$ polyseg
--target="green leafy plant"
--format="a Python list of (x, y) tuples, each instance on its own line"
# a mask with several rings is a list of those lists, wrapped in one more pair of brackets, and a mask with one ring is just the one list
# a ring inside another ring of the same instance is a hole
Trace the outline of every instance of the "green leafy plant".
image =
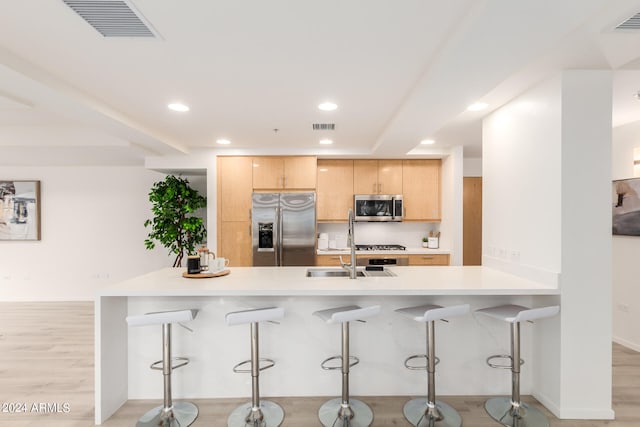
[(155, 248), (156, 241), (177, 255), (172, 267), (181, 267), (184, 253), (193, 254), (196, 245), (204, 241), (206, 237), (206, 230), (203, 223), (203, 219), (192, 215), (196, 210), (206, 207), (206, 198), (198, 194), (198, 191), (189, 186), (189, 180), (168, 174), (164, 180), (154, 183), (149, 194), (149, 200), (152, 204), (152, 212), (154, 217), (145, 221), (144, 227), (151, 226), (151, 231), (145, 241), (145, 245), (148, 250)]

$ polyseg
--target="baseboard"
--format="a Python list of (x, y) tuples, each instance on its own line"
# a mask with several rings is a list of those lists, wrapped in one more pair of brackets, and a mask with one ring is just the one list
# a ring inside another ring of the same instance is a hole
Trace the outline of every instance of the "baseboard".
[(548, 410), (558, 419), (595, 420), (611, 420), (615, 419), (615, 413), (613, 409), (607, 408), (596, 409), (592, 408), (559, 408), (552, 400), (541, 394), (533, 394), (534, 397)]
[(548, 410), (557, 418), (560, 418), (560, 414), (561, 412), (559, 407), (553, 401), (542, 394), (532, 393), (533, 397), (537, 400)]
[(633, 350), (635, 351), (640, 352), (640, 344), (639, 344), (617, 337), (614, 336), (612, 339), (614, 343), (616, 343)]

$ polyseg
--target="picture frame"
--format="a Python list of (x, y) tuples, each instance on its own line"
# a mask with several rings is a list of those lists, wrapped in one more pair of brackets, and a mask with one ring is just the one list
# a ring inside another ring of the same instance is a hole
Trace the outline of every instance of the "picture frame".
[(39, 241), (41, 238), (41, 211), (40, 188), (40, 181), (36, 180), (22, 180), (0, 179), (0, 241)]
[(640, 236), (640, 178), (631, 178), (612, 181), (612, 231), (613, 235)]

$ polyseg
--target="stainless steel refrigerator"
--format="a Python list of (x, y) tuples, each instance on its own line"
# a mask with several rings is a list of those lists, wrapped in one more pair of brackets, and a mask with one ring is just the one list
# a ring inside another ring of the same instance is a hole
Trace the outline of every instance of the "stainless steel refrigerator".
[(315, 193), (253, 193), (252, 200), (252, 232), (253, 266), (315, 266), (316, 216)]

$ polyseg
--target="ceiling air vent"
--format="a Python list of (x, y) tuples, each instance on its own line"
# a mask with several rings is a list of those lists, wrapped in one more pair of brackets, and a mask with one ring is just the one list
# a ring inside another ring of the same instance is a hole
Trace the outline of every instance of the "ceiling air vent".
[(61, 0), (67, 5), (104, 37), (157, 37), (157, 33), (153, 30), (151, 26), (129, 1), (125, 0)]
[(331, 131), (335, 130), (335, 124), (331, 123), (314, 123), (313, 125), (312, 123), (313, 130), (323, 130), (323, 131), (327, 130), (331, 130)]
[(636, 13), (636, 14), (626, 20), (620, 24), (615, 27), (615, 29), (632, 30), (640, 30), (640, 13)]

